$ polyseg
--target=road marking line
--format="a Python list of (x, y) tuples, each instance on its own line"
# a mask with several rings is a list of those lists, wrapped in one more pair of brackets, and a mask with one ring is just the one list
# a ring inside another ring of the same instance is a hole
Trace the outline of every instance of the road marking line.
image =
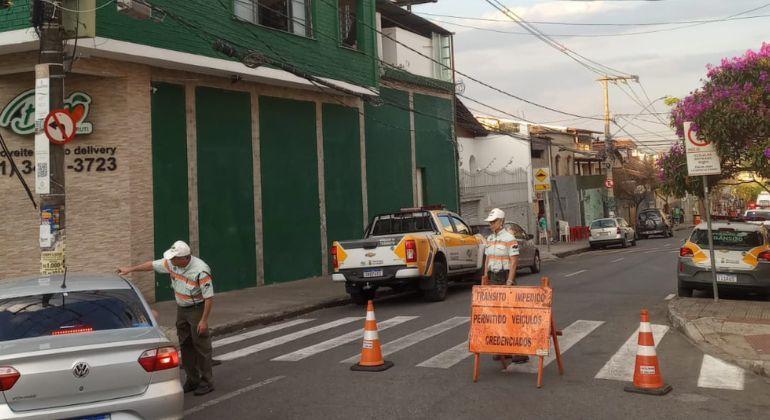
[(744, 377), (745, 371), (739, 367), (733, 365), (708, 355), (704, 354), (699, 376), (698, 381), (698, 387), (705, 388), (727, 389), (734, 390), (744, 390)]
[[(364, 330), (360, 329), (351, 332), (299, 350), (273, 358), (272, 361), (298, 361), (327, 350), (361, 339), (364, 335)], [(378, 331), (382, 331), (405, 322), (418, 318), (417, 316), (397, 316), (378, 323)]]
[(214, 341), (211, 346), (215, 348), (252, 338), (267, 334), (276, 331), (312, 321), (315, 319), (297, 319), (291, 321), (262, 328), (245, 332), (241, 334), (235, 335)]
[(346, 317), (327, 323), (279, 337), (260, 343), (237, 350), (216, 357), (216, 359), (224, 361), (231, 360), (249, 355), (267, 349), (278, 346), (297, 339), (322, 331), (337, 327), (345, 324), (364, 319), (364, 317)]
[(624, 257), (622, 257), (617, 259), (616, 259), (610, 262), (613, 262), (611, 263), (622, 261), (620, 260), (624, 260)]
[[(386, 356), (406, 348), (458, 326), (468, 322), (470, 317), (454, 317), (440, 323), (433, 325), (382, 345), (382, 355)], [(340, 362), (341, 363), (353, 363), (357, 361), (361, 355), (357, 354)]]
[(570, 277), (587, 271), (589, 270), (584, 269), (576, 272), (564, 275), (564, 277)]
[[(573, 346), (592, 332), (604, 323), (603, 321), (577, 320), (563, 330), (563, 334), (559, 339), (559, 344), (562, 355)], [(532, 356), (527, 363), (521, 364), (512, 364), (507, 369), (508, 372), (516, 372), (535, 373), (538, 371), (539, 357)], [(548, 365), (555, 360), (555, 351), (552, 342), (549, 354), (544, 360), (544, 367)]]
[(469, 342), (467, 340), (417, 365), (420, 367), (435, 368), (448, 369), (465, 359), (473, 355), (469, 350)]
[(183, 416), (188, 416), (194, 413), (198, 412), (207, 408), (238, 396), (242, 394), (285, 378), (285, 376), (276, 376), (248, 386), (213, 399), (184, 411)]
[[(623, 381), (632, 381), (635, 367), (639, 329), (637, 328), (633, 334), (628, 339), (606, 363), (602, 368), (595, 376), (595, 378)], [(668, 331), (669, 327), (664, 325), (652, 324), (651, 327), (656, 348), (662, 339)]]
[(676, 294), (670, 294), (666, 296), (664, 300), (670, 300), (676, 296)]

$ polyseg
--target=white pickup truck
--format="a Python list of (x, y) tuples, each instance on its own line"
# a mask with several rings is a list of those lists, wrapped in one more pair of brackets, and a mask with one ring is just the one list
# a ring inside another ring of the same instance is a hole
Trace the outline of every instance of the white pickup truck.
[(483, 265), (484, 238), (475, 232), (455, 213), (445, 210), (414, 208), (376, 216), (366, 230), (364, 239), (334, 242), (331, 249), (334, 272), (332, 277), (333, 281), (343, 282), (354, 303), (363, 303), (373, 298), (378, 287), (390, 287), (398, 290), (412, 288), (420, 289), (427, 301), (440, 301), (445, 300), (449, 281), (463, 278), (472, 279), (480, 278)]

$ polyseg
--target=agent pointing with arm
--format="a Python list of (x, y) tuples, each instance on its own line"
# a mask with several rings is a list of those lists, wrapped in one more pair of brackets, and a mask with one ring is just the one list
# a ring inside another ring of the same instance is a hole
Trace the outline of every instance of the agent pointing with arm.
[(212, 364), (212, 347), (208, 324), (208, 319), (212, 309), (214, 292), (211, 270), (207, 264), (200, 259), (191, 255), (190, 247), (184, 241), (176, 241), (171, 248), (164, 252), (162, 259), (151, 261), (132, 267), (123, 267), (118, 269), (119, 274), (125, 275), (135, 271), (152, 271), (169, 274), (177, 305), (177, 316), (176, 325), (179, 342), (182, 351), (183, 365), (187, 377), (184, 387), (184, 392), (194, 391), (195, 395), (204, 395), (214, 390)]

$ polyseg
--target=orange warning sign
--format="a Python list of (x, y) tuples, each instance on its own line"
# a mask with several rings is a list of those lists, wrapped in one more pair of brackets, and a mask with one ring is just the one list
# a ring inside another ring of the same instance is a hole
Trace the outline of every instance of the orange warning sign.
[[(549, 356), (552, 343), (560, 375), (564, 371), (558, 339), (562, 332), (556, 329), (552, 313), (553, 292), (548, 277), (542, 277), (540, 287), (520, 286), (473, 286), (469, 344), (470, 352), (474, 353), (474, 365), (473, 382), (478, 381), (480, 368), (480, 353), (502, 355), (534, 355), (538, 357), (538, 368), (537, 387), (541, 388), (545, 356)], [(504, 369), (508, 367), (505, 356), (499, 359)]]
[(519, 354), (548, 356), (550, 347), (552, 288), (546, 287), (474, 286), (472, 294), (472, 308), (470, 328), (470, 351), (474, 353)]

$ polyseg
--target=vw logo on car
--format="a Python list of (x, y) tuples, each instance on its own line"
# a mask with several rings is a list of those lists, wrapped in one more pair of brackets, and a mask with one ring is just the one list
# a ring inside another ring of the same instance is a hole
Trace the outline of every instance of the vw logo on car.
[(90, 366), (85, 362), (77, 362), (72, 369), (73, 375), (78, 378), (82, 378), (88, 375), (90, 370)]

